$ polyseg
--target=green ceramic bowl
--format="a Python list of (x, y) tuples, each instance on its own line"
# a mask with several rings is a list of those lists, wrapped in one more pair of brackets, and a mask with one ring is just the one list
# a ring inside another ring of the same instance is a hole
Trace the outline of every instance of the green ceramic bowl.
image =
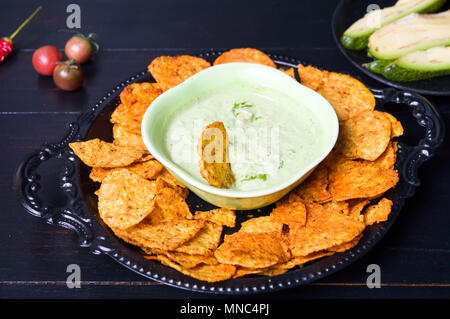
[[(247, 63), (229, 63), (208, 68), (196, 74), (177, 86), (165, 92), (152, 102), (151, 106), (147, 109), (142, 122), (142, 135), (144, 143), (153, 156), (159, 161), (182, 183), (201, 198), (210, 203), (217, 206), (240, 210), (246, 210), (258, 208), (268, 205), (278, 200), (303, 181), (328, 154), (334, 146), (337, 139), (339, 128), (337, 116), (333, 108), (323, 97), (312, 90), (300, 84), (294, 79), (277, 69), (257, 64)], [(323, 131), (321, 153), (306, 167), (281, 184), (256, 191), (240, 191), (228, 189), (222, 189), (211, 186), (205, 181), (191, 175), (171, 160), (165, 147), (165, 133), (164, 129), (170, 115), (185, 102), (199, 96), (204, 92), (228, 85), (236, 81), (240, 81), (253, 86), (262, 86), (277, 90), (293, 98), (302, 100), (303, 104), (310, 109), (319, 121)]]

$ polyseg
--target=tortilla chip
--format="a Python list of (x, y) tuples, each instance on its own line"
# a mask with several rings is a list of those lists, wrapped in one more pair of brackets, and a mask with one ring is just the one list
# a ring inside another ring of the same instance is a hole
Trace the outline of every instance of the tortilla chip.
[(103, 221), (111, 228), (123, 229), (128, 228), (139, 223), (153, 211), (155, 203), (154, 200), (157, 191), (155, 183), (140, 177), (124, 169), (120, 169), (112, 172), (106, 176), (101, 185), (98, 196), (99, 200), (98, 205), (99, 214)]
[(241, 227), (239, 232), (254, 233), (261, 232), (274, 232), (281, 233), (283, 229), (283, 223), (276, 220), (270, 216), (260, 216), (262, 217), (251, 218), (246, 221), (241, 223)]
[(115, 124), (113, 127), (113, 133), (114, 139), (113, 144), (120, 146), (124, 146), (144, 151), (144, 152), (148, 152), (148, 150), (143, 142), (141, 134), (137, 134), (127, 131), (125, 127), (119, 124)]
[(328, 191), (328, 168), (323, 164), (319, 164), (318, 166), (304, 182), (298, 186), (295, 190), (296, 194), (300, 196), (303, 200), (308, 201), (312, 201), (320, 203), (323, 203), (331, 200), (331, 195)]
[(302, 84), (313, 90), (317, 91), (323, 84), (323, 79), (327, 77), (328, 75), (328, 71), (322, 71), (318, 69), (311, 66), (304, 66), (300, 63), (298, 66), (298, 73), (300, 80), (301, 84)]
[(161, 210), (162, 214), (160, 216), (153, 218), (153, 223), (161, 222), (165, 222), (174, 220), (185, 219), (189, 219), (193, 217), (190, 210), (183, 197), (180, 196), (176, 191), (171, 188), (165, 187), (159, 191), (155, 198), (155, 202), (157, 207)]
[[(132, 104), (123, 103), (118, 106), (111, 116), (110, 121), (114, 124), (119, 124), (125, 128), (129, 132), (140, 135), (141, 133), (141, 123), (145, 112), (151, 103), (163, 92), (157, 83), (136, 83), (132, 91), (135, 94), (129, 94), (125, 100), (130, 103), (133, 102)], [(129, 90), (125, 89), (123, 90), (122, 95)]]
[(301, 202), (295, 202), (288, 205), (283, 205), (273, 209), (270, 215), (275, 221), (285, 224), (295, 223), (299, 225), (304, 225), (306, 222), (306, 206)]
[(298, 71), (300, 78), (302, 84), (316, 91), (329, 101), (335, 110), (340, 121), (348, 120), (354, 116), (365, 111), (370, 111), (375, 109), (375, 98), (368, 88), (359, 81), (349, 75), (319, 70), (310, 66), (304, 67), (301, 63), (298, 67)]
[(355, 198), (373, 198), (379, 196), (396, 185), (399, 179), (397, 171), (380, 167), (375, 162), (343, 161), (336, 166), (334, 170), (330, 174), (330, 181), (329, 190), (332, 195), (334, 201), (342, 201)]
[(211, 256), (214, 254), (214, 250), (218, 247), (220, 240), (222, 232), (223, 226), (219, 225), (209, 222), (205, 222), (204, 227), (196, 236), (176, 249), (176, 251), (188, 254), (193, 254), (207, 256)]
[(266, 270), (259, 273), (257, 273), (257, 275), (266, 276), (275, 276), (283, 274), (287, 272), (288, 270), (289, 269), (285, 269), (277, 268), (273, 266)]
[(144, 156), (144, 152), (127, 147), (117, 146), (111, 143), (105, 142), (99, 139), (94, 139), (82, 142), (69, 143), (70, 147), (74, 152), (87, 166), (94, 167), (104, 167), (108, 168), (126, 166), (141, 160)]
[(372, 225), (372, 224), (387, 221), (391, 211), (393, 203), (392, 201), (386, 198), (382, 198), (376, 205), (373, 205), (367, 208), (364, 213), (364, 219), (367, 226)]
[(386, 149), (383, 154), (382, 154), (376, 159), (375, 163), (381, 167), (383, 168), (390, 169), (394, 169), (395, 164), (396, 160), (396, 156), (397, 142), (391, 142)]
[(232, 278), (238, 278), (243, 277), (247, 275), (260, 273), (265, 270), (270, 269), (268, 268), (249, 268), (238, 266), (236, 266), (236, 271)]
[(235, 178), (231, 169), (231, 166), (229, 162), (227, 150), (228, 146), (228, 139), (226, 130), (224, 124), (221, 122), (214, 122), (206, 127), (199, 140), (198, 148), (200, 172), (203, 178), (207, 180), (209, 185), (221, 188), (229, 188), (235, 182)]
[(161, 89), (158, 83), (150, 83), (144, 82), (142, 83), (133, 83), (125, 87), (120, 94), (120, 99), (123, 105), (131, 106), (137, 102), (144, 104), (150, 105), (150, 103), (155, 99), (154, 95), (157, 91), (158, 95), (162, 93), (160, 91)]
[(363, 236), (363, 234), (360, 234), (352, 240), (348, 242), (328, 248), (328, 251), (337, 252), (343, 252), (350, 249), (354, 247), (358, 244), (360, 240)]
[(211, 64), (204, 59), (187, 55), (180, 56), (161, 56), (154, 59), (148, 67), (148, 70), (159, 84), (163, 91), (167, 90), (178, 85), (193, 75), (211, 66)]
[(197, 220), (190, 220), (184, 219), (156, 224), (152, 224), (146, 219), (140, 223), (124, 230), (116, 229), (114, 227), (113, 231), (117, 236), (128, 242), (141, 247), (153, 248), (165, 250), (174, 250), (195, 236), (204, 226), (205, 221)]
[(220, 264), (214, 265), (208, 265), (202, 264), (192, 268), (185, 268), (173, 261), (169, 258), (163, 255), (159, 255), (156, 257), (150, 257), (147, 259), (155, 259), (159, 260), (163, 264), (167, 266), (171, 267), (184, 274), (190, 276), (199, 280), (210, 282), (214, 282), (226, 280), (232, 277), (236, 271), (236, 267), (229, 265)]
[(275, 63), (264, 53), (256, 49), (250, 48), (236, 48), (223, 53), (214, 61), (214, 65), (224, 64), (225, 63), (240, 62), (253, 63), (260, 64), (276, 68)]
[(338, 146), (339, 150), (347, 157), (351, 159), (362, 159), (372, 161), (376, 160), (386, 149), (389, 144), (391, 135), (391, 123), (388, 117), (385, 116), (383, 112), (373, 111), (367, 111), (359, 114), (345, 121), (341, 122)]
[(325, 208), (324, 209), (333, 211), (338, 212), (345, 215), (349, 215), (349, 206), (348, 202), (342, 201), (338, 202), (334, 201), (330, 201), (321, 205)]
[(276, 207), (281, 207), (279, 206), (287, 205), (291, 204), (295, 202), (303, 202), (303, 199), (299, 196), (293, 191), (292, 191), (276, 202)]
[(89, 177), (94, 181), (98, 182), (102, 182), (105, 177), (112, 171), (120, 169), (125, 169), (143, 178), (151, 180), (155, 178), (162, 170), (164, 167), (162, 164), (155, 160), (150, 160), (150, 161), (135, 163), (125, 167), (121, 168), (110, 168), (94, 167), (91, 171)]
[(364, 207), (370, 203), (370, 200), (364, 199), (353, 199), (348, 201), (348, 206), (349, 210), (348, 215), (351, 216), (359, 216)]
[(392, 131), (391, 138), (398, 137), (402, 135), (403, 135), (404, 131), (403, 127), (400, 121), (397, 120), (392, 114), (385, 112), (383, 112), (389, 119), (391, 123), (392, 128), (391, 133)]
[(201, 264), (213, 265), (217, 265), (219, 263), (218, 262), (214, 256), (193, 255), (184, 253), (169, 251), (165, 251), (164, 254), (172, 260), (180, 265), (185, 268), (192, 268)]
[(279, 269), (283, 269), (287, 270), (292, 268), (296, 266), (302, 266), (302, 265), (314, 260), (328, 256), (333, 254), (332, 252), (322, 251), (318, 252), (316, 252), (311, 254), (307, 256), (301, 256), (292, 258), (292, 259), (285, 263), (272, 266)]
[(239, 232), (226, 236), (224, 241), (215, 252), (215, 256), (220, 263), (237, 265), (249, 268), (265, 268), (279, 263), (283, 263), (289, 260), (290, 256), (289, 250), (284, 236), (277, 232), (249, 233), (239, 231)]
[(215, 209), (208, 211), (197, 211), (194, 216), (194, 219), (201, 219), (220, 225), (226, 226), (231, 228), (235, 227), (236, 217), (235, 212), (232, 210), (224, 208), (217, 208), (219, 209)]
[(338, 211), (327, 208), (318, 204), (311, 203), (307, 205), (308, 215), (305, 227), (296, 227), (290, 224), (289, 240), (291, 252), (294, 257), (307, 256), (312, 253), (318, 252), (343, 243), (351, 241), (363, 231), (365, 227), (364, 222), (360, 219), (347, 216)]

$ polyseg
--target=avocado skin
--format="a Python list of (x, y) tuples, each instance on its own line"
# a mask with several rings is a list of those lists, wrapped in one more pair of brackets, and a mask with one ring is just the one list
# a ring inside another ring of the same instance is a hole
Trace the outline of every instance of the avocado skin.
[[(374, 31), (368, 34), (357, 36), (352, 37), (344, 34), (340, 39), (341, 43), (346, 49), (353, 50), (362, 50), (368, 47), (368, 40), (371, 35)], [(435, 12), (441, 8), (445, 4), (447, 0), (436, 0), (435, 3), (423, 10), (415, 11), (418, 13), (431, 13)], [(370, 54), (368, 51), (368, 55), (371, 56)]]
[(381, 71), (381, 75), (388, 80), (392, 81), (403, 82), (407, 82), (427, 79), (441, 76), (450, 75), (450, 69), (443, 70), (429, 71), (425, 71), (410, 69), (394, 64)]
[(368, 69), (368, 70), (374, 73), (378, 74), (382, 74), (383, 70), (387, 68), (393, 61), (391, 60), (375, 60), (364, 66)]
[(437, 11), (443, 7), (447, 0), (439, 0), (434, 3), (434, 4), (430, 6), (426, 9), (418, 13), (433, 13)]
[(351, 37), (352, 36), (343, 35), (341, 38), (341, 42), (343, 46), (347, 49), (352, 50), (362, 50), (366, 48), (367, 48), (368, 44), (369, 35), (365, 36)]

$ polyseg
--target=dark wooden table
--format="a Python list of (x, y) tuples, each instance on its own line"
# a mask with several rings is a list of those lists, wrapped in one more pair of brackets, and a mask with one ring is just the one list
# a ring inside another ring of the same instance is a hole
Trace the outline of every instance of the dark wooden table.
[[(324, 0), (308, 1), (285, 0), (259, 1), (238, 0), (216, 1), (177, 1), (171, 0), (135, 1), (76, 1), (81, 7), (81, 33), (98, 33), (102, 51), (84, 68), (88, 75), (83, 89), (74, 93), (61, 92), (54, 87), (51, 78), (39, 77), (32, 68), (31, 57), (36, 48), (49, 44), (62, 48), (70, 35), (66, 26), (66, 8), (72, 1), (41, 1), (43, 10), (18, 38), (15, 53), (0, 65), (0, 139), (2, 147), (0, 175), (0, 298), (106, 298), (110, 297), (163, 298), (191, 298), (212, 297), (168, 287), (141, 277), (117, 264), (104, 255), (97, 256), (78, 246), (75, 236), (70, 231), (44, 224), (24, 211), (18, 201), (12, 185), (17, 166), (26, 156), (44, 143), (58, 141), (66, 131), (66, 125), (91, 106), (118, 82), (145, 68), (154, 57), (161, 55), (194, 54), (214, 48), (253, 47), (272, 53), (295, 57), (330, 70), (353, 74), (370, 86), (382, 87), (354, 68), (339, 52), (331, 36), (330, 20), (337, 1)], [(344, 270), (311, 285), (266, 295), (273, 298), (450, 298), (450, 147), (447, 139), (434, 158), (423, 166), (420, 172), (422, 183), (415, 196), (408, 201), (396, 223), (385, 238), (367, 255)], [(0, 31), (6, 37), (39, 3), (35, 1), (3, 1), (0, 10)], [(65, 284), (67, 264), (80, 264), (82, 284), (81, 289), (68, 289)], [(380, 265), (382, 274), (382, 286), (379, 290), (366, 288), (367, 266), (374, 263)], [(450, 98), (430, 97), (450, 128)]]

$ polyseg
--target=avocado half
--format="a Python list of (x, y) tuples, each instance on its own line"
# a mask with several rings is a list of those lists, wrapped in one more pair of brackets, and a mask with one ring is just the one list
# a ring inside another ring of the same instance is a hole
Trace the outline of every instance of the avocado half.
[(353, 23), (344, 33), (341, 38), (341, 43), (345, 48), (353, 50), (361, 50), (367, 47), (369, 38), (373, 33), (382, 27), (400, 19), (412, 13), (430, 13), (436, 11), (445, 4), (446, 0), (399, 0), (394, 6), (385, 8), (381, 10), (370, 11), (362, 18)]
[(426, 79), (450, 74), (450, 47), (436, 47), (422, 51), (416, 51), (405, 55), (393, 62), (383, 70), (381, 71), (381, 75), (387, 79), (393, 81), (413, 81)]
[(384, 60), (394, 60), (406, 54), (419, 50), (426, 50), (433, 47), (450, 45), (450, 9), (444, 12), (433, 14), (419, 14), (415, 13), (403, 18), (380, 29), (374, 33), (369, 38), (369, 55), (377, 59)]

